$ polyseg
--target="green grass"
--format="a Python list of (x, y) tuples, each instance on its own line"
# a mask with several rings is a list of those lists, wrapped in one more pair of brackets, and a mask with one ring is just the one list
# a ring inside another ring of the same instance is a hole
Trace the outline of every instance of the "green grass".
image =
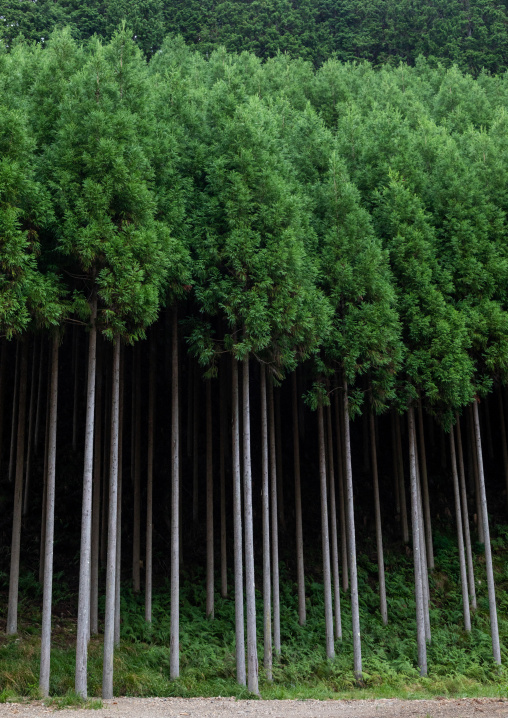
[[(281, 612), (282, 654), (274, 664), (274, 683), (266, 682), (262, 668), (262, 646), (259, 640), (260, 664), (260, 691), (263, 698), (360, 698), (387, 697), (420, 698), (439, 696), (507, 696), (508, 671), (493, 664), (483, 559), (479, 545), (475, 557), (478, 591), (478, 609), (470, 636), (462, 630), (462, 612), (456, 550), (452, 536), (435, 535), (436, 569), (431, 580), (432, 602), (432, 642), (428, 647), (429, 677), (421, 678), (418, 673), (411, 560), (399, 554), (387, 553), (386, 564), (389, 616), (389, 627), (383, 627), (379, 614), (375, 565), (367, 558), (374, 553), (367, 547), (359, 561), (364, 686), (358, 687), (354, 681), (349, 596), (341, 594), (344, 640), (336, 643), (336, 660), (327, 662), (324, 649), (323, 589), (317, 574), (307, 580), (307, 626), (298, 626), (296, 588), (283, 570), (281, 580)], [(234, 600), (216, 597), (215, 620), (209, 621), (204, 616), (205, 592), (202, 572), (196, 570), (182, 574), (181, 627), (181, 678), (173, 681), (169, 677), (170, 585), (159, 586), (154, 599), (152, 627), (144, 622), (143, 598), (124, 588), (122, 596), (122, 643), (115, 655), (114, 695), (143, 696), (250, 696), (235, 680)], [(9, 696), (37, 696), (40, 642), (39, 632), (40, 618), (35, 580), (25, 577), (20, 612), (19, 636), (0, 638), (0, 700), (10, 700)], [(66, 705), (73, 700), (75, 622), (70, 611), (58, 614), (58, 604), (54, 624), (50, 694)], [(508, 662), (508, 563), (502, 560), (508, 540), (508, 529), (502, 527), (495, 534), (497, 592), (503, 663)], [(102, 675), (102, 652), (101, 637), (92, 638), (89, 651), (89, 696), (100, 696)], [(60, 602), (75, 601), (60, 580)], [(258, 595), (258, 636), (262, 637), (261, 616), (262, 598)]]

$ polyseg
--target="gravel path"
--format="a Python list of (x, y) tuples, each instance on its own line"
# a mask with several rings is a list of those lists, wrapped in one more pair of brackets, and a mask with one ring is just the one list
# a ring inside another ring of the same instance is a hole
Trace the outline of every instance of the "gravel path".
[[(181, 699), (177, 698), (155, 699), (119, 698), (104, 702), (104, 707), (96, 711), (67, 709), (57, 711), (57, 718), (178, 718), (183, 715), (192, 718), (472, 718), (481, 716), (485, 718), (508, 717), (508, 700), (484, 699), (432, 700), (417, 700), (413, 701), (392, 699), (341, 701), (326, 701), (308, 700), (304, 701), (248, 700), (238, 701), (234, 699), (212, 698)], [(54, 709), (46, 707), (39, 702), (24, 704), (0, 704), (0, 718), (35, 718), (55, 713)]]

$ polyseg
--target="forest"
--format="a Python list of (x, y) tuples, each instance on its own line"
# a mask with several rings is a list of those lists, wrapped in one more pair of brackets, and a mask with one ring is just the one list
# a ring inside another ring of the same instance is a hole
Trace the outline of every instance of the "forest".
[(412, 64), (382, 65), (331, 58), (320, 64), (282, 52), (267, 58), (219, 47), (206, 54), (171, 35), (148, 57), (123, 23), (109, 38), (75, 39), (72, 28), (57, 29), (42, 43), (19, 39), (0, 44), (0, 604), (0, 700), (18, 694), (58, 695), (71, 688), (76, 696), (233, 691), (280, 696), (303, 680), (310, 692), (318, 679), (330, 691), (401, 681), (455, 692), (482, 684), (494, 692), (506, 684), (508, 493), (508, 242), (508, 89), (506, 75), (470, 72), (420, 56)]

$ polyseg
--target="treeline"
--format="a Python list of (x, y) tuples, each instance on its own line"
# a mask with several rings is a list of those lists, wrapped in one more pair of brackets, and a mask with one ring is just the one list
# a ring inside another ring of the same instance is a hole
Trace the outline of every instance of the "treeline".
[(194, 45), (205, 55), (222, 46), (233, 52), (249, 51), (264, 59), (283, 53), (307, 59), (317, 67), (331, 57), (344, 61), (367, 60), (375, 64), (414, 64), (419, 56), (441, 59), (447, 64), (455, 63), (463, 70), (477, 75), (483, 68), (492, 73), (504, 72), (508, 66), (508, 31), (506, 3), (495, 0), (472, 0), (466, 3), (459, 0), (427, 0), (417, 4), (410, 0), (373, 0), (367, 3), (356, 0), (268, 0), (264, 2), (241, 0), (222, 2), (191, 0), (156, 0), (121, 2), (90, 0), (84, 3), (74, 1), (22, 0), (0, 0), (0, 36), (10, 46), (20, 34), (31, 40), (44, 43), (54, 29), (68, 25), (77, 40), (86, 40), (95, 34), (109, 41), (121, 19), (126, 18), (134, 38), (148, 57), (161, 47), (164, 37), (169, 34), (182, 35), (188, 44)]
[[(100, 551), (106, 572), (103, 695), (113, 695), (113, 645), (119, 640), (122, 475), (129, 464), (131, 475), (132, 582), (140, 592), (141, 508), (146, 509), (146, 621), (151, 621), (153, 511), (158, 511), (170, 536), (171, 613), (170, 676), (179, 675), (179, 581), (183, 523), (199, 521), (199, 455), (204, 441), (206, 470), (207, 616), (214, 614), (214, 474), (220, 477), (221, 582), (225, 581), (226, 518), (233, 527), (238, 682), (259, 691), (255, 595), (255, 555), (262, 553), (264, 668), (270, 678), (273, 652), (280, 653), (278, 532), (285, 503), (294, 501), (300, 622), (305, 623), (304, 541), (302, 493), (316, 503), (319, 485), (327, 657), (332, 659), (341, 633), (340, 588), (351, 591), (355, 675), (361, 681), (362, 669), (350, 418), (364, 414), (364, 453), (369, 456), (375, 515), (381, 616), (387, 622), (377, 452), (390, 445), (392, 480), (386, 490), (396, 513), (402, 541), (413, 547), (419, 669), (427, 674), (426, 645), (431, 640), (429, 574), (433, 567), (431, 508), (425, 446), (433, 431), (441, 431), (443, 461), (451, 471), (457, 523), (465, 631), (470, 631), (470, 607), (476, 609), (469, 517), (473, 504), (486, 564), (494, 661), (501, 662), (478, 401), (495, 391), (501, 418), (508, 365), (507, 126), (507, 87), (504, 77), (473, 77), (419, 61), (415, 67), (382, 68), (328, 61), (317, 72), (307, 63), (280, 55), (264, 63), (251, 54), (232, 55), (221, 48), (206, 59), (179, 40), (167, 40), (149, 63), (124, 29), (105, 45), (95, 39), (82, 48), (67, 31), (56, 32), (46, 46), (20, 43), (0, 57), (0, 325), (3, 336), (0, 371), (1, 412), (2, 430), (13, 488), (7, 633), (16, 634), (22, 518), (31, 502), (30, 463), (38, 443), (45, 445), (41, 569), (44, 588), (41, 690), (48, 693), (58, 425), (72, 426), (71, 450), (84, 446), (76, 668), (76, 691), (86, 696), (87, 643), (97, 628)], [(171, 491), (154, 498), (155, 407), (163, 424), (164, 483)], [(291, 422), (291, 460), (282, 455), (280, 392), (289, 400), (281, 410)], [(282, 494), (281, 461), (292, 462), (291, 500)], [(303, 403), (313, 410), (315, 429), (302, 436)], [(508, 475), (505, 426), (500, 427), (498, 457)], [(301, 474), (300, 461), (315, 454), (317, 472)], [(492, 440), (491, 416), (487, 410), (481, 420)], [(141, 437), (141, 410), (147, 418), (146, 447)], [(142, 354), (147, 330), (159, 319)]]

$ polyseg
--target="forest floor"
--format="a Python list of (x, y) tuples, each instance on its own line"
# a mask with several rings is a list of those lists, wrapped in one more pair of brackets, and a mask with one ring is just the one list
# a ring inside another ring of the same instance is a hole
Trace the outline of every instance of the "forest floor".
[[(475, 716), (494, 717), (508, 717), (508, 699), (469, 698), (463, 699), (408, 700), (392, 699), (360, 700), (258, 700), (237, 700), (233, 698), (118, 698), (105, 702), (91, 714), (108, 718), (166, 718), (184, 716), (192, 718), (389, 718), (471, 718)], [(90, 710), (85, 708), (59, 708), (37, 701), (25, 703), (8, 703), (0, 705), (0, 718), (34, 718), (48, 715), (57, 710), (59, 718), (90, 718)], [(94, 702), (95, 707), (102, 703)]]

